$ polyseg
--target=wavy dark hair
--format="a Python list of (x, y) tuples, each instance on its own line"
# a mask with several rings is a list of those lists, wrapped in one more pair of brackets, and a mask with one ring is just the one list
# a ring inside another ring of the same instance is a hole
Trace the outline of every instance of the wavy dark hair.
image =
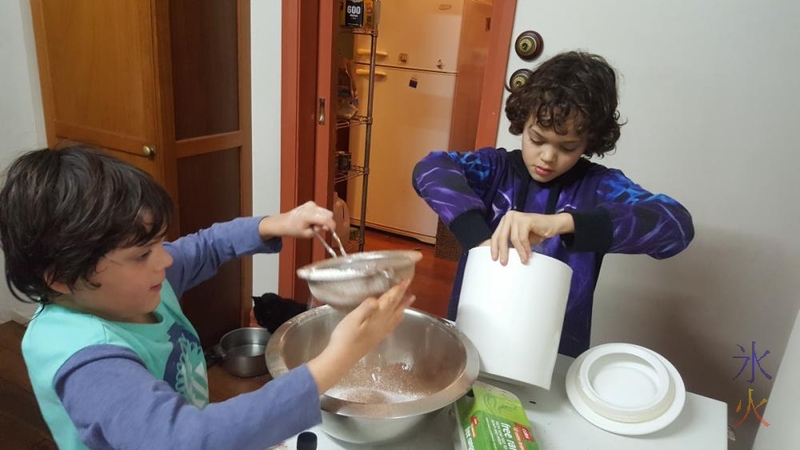
[(515, 135), (521, 135), (529, 118), (534, 117), (539, 125), (552, 130), (559, 134), (567, 134), (567, 121), (574, 116), (577, 134), (588, 133), (588, 145), (583, 155), (590, 156), (596, 155), (601, 157), (615, 148), (623, 124), (619, 122), (618, 101), (615, 70), (601, 56), (577, 51), (572, 51), (556, 55), (537, 67), (525, 84), (510, 95), (506, 103), (505, 111), (510, 123), (509, 131)]
[(5, 255), (5, 273), (8, 286), (18, 299), (46, 304), (59, 294), (51, 289), (48, 280), (62, 282), (72, 288), (82, 280), (97, 288), (88, 281), (103, 256), (116, 249), (143, 245), (164, 234), (172, 219), (173, 205), (166, 191), (147, 173), (122, 161), (82, 146), (74, 146), (58, 150), (43, 149), (26, 153), (10, 165), (0, 195), (0, 244)]

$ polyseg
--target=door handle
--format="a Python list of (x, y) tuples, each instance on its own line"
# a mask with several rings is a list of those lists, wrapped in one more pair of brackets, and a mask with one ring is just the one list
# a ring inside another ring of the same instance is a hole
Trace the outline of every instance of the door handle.
[(147, 157), (148, 158), (152, 158), (156, 155), (156, 150), (154, 146), (150, 145), (144, 145), (142, 151), (143, 156)]
[[(365, 69), (356, 69), (356, 75), (368, 76), (369, 74), (369, 70)], [(375, 76), (383, 77), (387, 76), (386, 72), (377, 70), (375, 72)]]
[(324, 98), (319, 98), (318, 101), (318, 122), (320, 125), (325, 124), (325, 103), (326, 103)]
[[(371, 49), (360, 48), (355, 52), (360, 56), (369, 56), (371, 53)], [(388, 52), (380, 50), (376, 50), (376, 56), (381, 57), (386, 57), (388, 56)]]

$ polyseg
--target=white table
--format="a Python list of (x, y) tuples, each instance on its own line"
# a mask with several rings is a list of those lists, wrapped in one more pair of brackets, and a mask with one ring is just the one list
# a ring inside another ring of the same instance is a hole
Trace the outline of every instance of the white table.
[[(667, 450), (684, 449), (727, 450), (727, 418), (726, 405), (719, 401), (687, 392), (685, 405), (681, 413), (674, 422), (662, 430), (645, 436), (633, 437), (617, 435), (595, 427), (578, 414), (569, 402), (565, 389), (565, 375), (574, 358), (558, 355), (550, 391), (533, 387), (524, 387), (501, 383), (494, 380), (485, 380), (489, 383), (512, 392), (520, 398), (526, 410), (535, 437), (538, 441), (541, 450), (613, 449), (618, 450)], [(459, 447), (454, 445), (455, 423), (451, 408), (447, 408), (422, 429), (408, 440), (383, 446), (351, 445), (332, 440), (318, 425), (309, 430), (318, 436), (318, 450), (337, 450), (341, 449), (364, 450), (374, 449), (387, 450), (448, 450)], [(296, 436), (278, 447), (296, 450)]]

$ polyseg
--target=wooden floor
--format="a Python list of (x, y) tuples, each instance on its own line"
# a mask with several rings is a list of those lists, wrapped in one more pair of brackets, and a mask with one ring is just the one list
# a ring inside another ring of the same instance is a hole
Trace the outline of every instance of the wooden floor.
[(8, 322), (0, 325), (0, 437), (0, 446), (4, 449), (33, 449), (40, 450), (57, 448), (45, 423), (42, 418), (31, 387), (25, 365), (21, 355), (20, 345), (25, 328), (15, 322)]
[(412, 307), (440, 317), (446, 316), (448, 302), (457, 264), (456, 262), (434, 257), (434, 245), (426, 244), (416, 240), (371, 230), (367, 230), (365, 244), (365, 251), (410, 249), (419, 250), (423, 255), (423, 259), (417, 264), (414, 279), (408, 290), (418, 298)]
[[(21, 354), (20, 346), (25, 327), (14, 322), (0, 323), (0, 437), (0, 449), (36, 450), (57, 449), (39, 411)], [(422, 252), (423, 258), (417, 265), (415, 278), (409, 290), (418, 297), (413, 307), (441, 317), (446, 315), (447, 303), (456, 267), (455, 262), (434, 257), (434, 246), (414, 240), (370, 230), (366, 234), (365, 250), (415, 249)], [(217, 402), (257, 389), (269, 380), (269, 376), (241, 379), (230, 375), (216, 365), (208, 370), (211, 401)]]

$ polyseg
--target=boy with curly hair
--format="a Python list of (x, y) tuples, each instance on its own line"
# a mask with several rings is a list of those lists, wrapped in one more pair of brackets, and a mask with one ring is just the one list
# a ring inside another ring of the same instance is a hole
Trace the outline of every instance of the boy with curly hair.
[(398, 325), (413, 297), (403, 296), (409, 282), (401, 283), (378, 299), (368, 299), (340, 321), (323, 353), (259, 389), (219, 403), (209, 404), (206, 366), (197, 332), (181, 310), (180, 294), (214, 275), (221, 264), (246, 255), (279, 252), (283, 237), (311, 238), (314, 227), (335, 227), (331, 212), (310, 202), (277, 216), (234, 219), (170, 242), (163, 241), (172, 217), (173, 205), (165, 190), (144, 172), (117, 159), (79, 146), (58, 150), (40, 150), (24, 154), (11, 165), (0, 194), (0, 241), (5, 257), (8, 287), (41, 305), (25, 332), (21, 347), (38, 404), (60, 449), (106, 449), (129, 448), (160, 449), (264, 449), (321, 422), (319, 398)]
[(534, 244), (537, 252), (559, 259), (573, 268), (573, 273), (559, 352), (571, 356), (577, 356), (589, 347), (593, 296), (604, 254), (610, 253), (647, 254), (658, 259), (671, 257), (687, 247), (695, 234), (689, 211), (673, 199), (663, 194), (652, 194), (629, 179), (620, 171), (591, 162), (591, 156), (601, 157), (615, 148), (620, 132), (615, 70), (600, 56), (574, 51), (556, 55), (538, 67), (524, 85), (510, 95), (505, 106), (511, 133), (522, 136), (521, 150), (486, 148), (472, 152), (433, 152), (418, 162), (413, 173), (413, 184), (417, 192), (439, 216), (458, 240), (465, 252), (460, 259), (448, 311), (449, 318), (455, 319), (468, 249), (482, 245), (491, 246), (492, 258), (507, 265), (510, 244), (525, 263), (529, 258)]

